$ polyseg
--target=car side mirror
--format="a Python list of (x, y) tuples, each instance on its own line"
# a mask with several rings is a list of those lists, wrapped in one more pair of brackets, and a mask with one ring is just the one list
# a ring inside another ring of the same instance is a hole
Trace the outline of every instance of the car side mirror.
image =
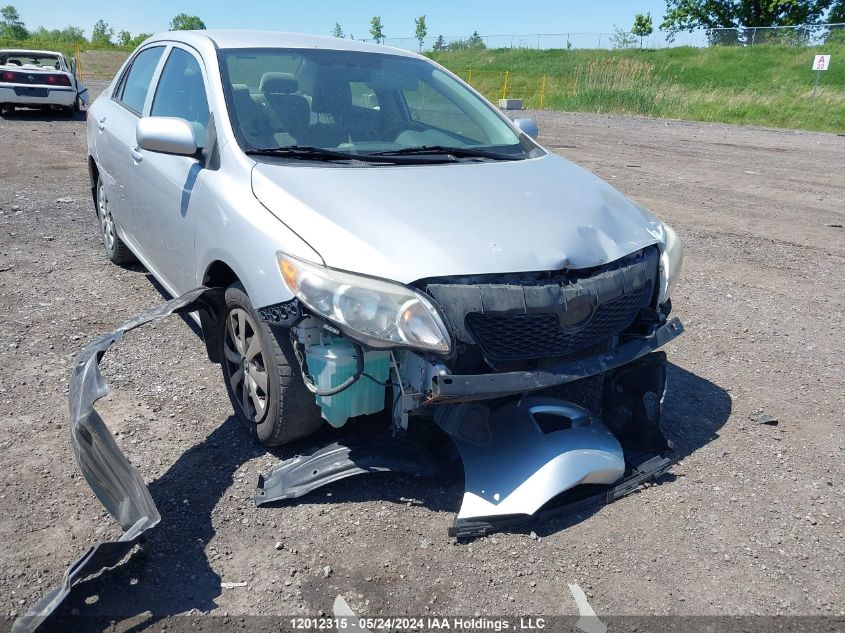
[(70, 61), (70, 67), (71, 73), (75, 75), (77, 70), (77, 60), (73, 57)]
[(513, 122), (521, 131), (532, 139), (536, 139), (539, 135), (539, 130), (535, 120), (528, 118), (516, 118)]
[(136, 128), (136, 140), (138, 147), (150, 151), (169, 154), (192, 156), (197, 154), (198, 149), (192, 126), (189, 122), (181, 118), (152, 116), (139, 119)]

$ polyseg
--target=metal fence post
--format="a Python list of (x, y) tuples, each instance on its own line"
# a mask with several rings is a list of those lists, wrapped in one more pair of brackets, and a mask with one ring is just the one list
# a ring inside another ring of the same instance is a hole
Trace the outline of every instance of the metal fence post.
[(472, 85), (472, 69), (470, 68), (468, 72), (467, 84)]
[(509, 77), (509, 71), (505, 71), (504, 76), (503, 84), (502, 99), (506, 99), (507, 97)]
[(544, 105), (546, 88), (546, 82), (547, 78), (546, 75), (543, 75), (542, 80), (540, 96), (540, 110), (544, 109)]

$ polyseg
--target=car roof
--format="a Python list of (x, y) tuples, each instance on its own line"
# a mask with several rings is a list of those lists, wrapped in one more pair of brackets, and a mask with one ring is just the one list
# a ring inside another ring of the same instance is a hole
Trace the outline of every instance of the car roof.
[(62, 53), (54, 51), (41, 50), (33, 49), (13, 49), (5, 48), (0, 50), (0, 54), (26, 54), (45, 55), (43, 56), (49, 55), (63, 57)]
[(219, 49), (263, 48), (308, 48), (368, 52), (413, 57), (419, 57), (415, 52), (344, 38), (283, 32), (248, 30), (199, 30), (197, 31), (169, 31), (158, 34), (146, 41), (175, 41), (193, 45), (199, 44), (201, 40), (210, 41)]

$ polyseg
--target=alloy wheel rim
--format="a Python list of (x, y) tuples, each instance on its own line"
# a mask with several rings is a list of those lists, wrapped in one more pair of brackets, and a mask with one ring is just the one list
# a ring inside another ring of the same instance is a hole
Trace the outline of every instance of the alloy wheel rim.
[(105, 247), (111, 252), (114, 248), (116, 234), (113, 219), (108, 208), (108, 201), (104, 187), (101, 183), (98, 188), (98, 208), (100, 215), (101, 225)]
[(246, 418), (256, 424), (261, 422), (266, 415), (269, 398), (267, 368), (263, 355), (256, 325), (248, 312), (241, 308), (234, 308), (227, 314), (224, 341), (224, 355), (227, 363), (229, 385), (241, 411)]

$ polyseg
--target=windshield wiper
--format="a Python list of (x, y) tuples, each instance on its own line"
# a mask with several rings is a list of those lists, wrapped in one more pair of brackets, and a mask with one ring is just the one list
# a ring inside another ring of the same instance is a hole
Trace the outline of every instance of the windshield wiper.
[(495, 160), (521, 160), (524, 156), (524, 152), (521, 154), (507, 154), (472, 148), (455, 147), (435, 145), (426, 145), (428, 146), (411, 147), (393, 150), (370, 153), (369, 156), (381, 156), (385, 157), (396, 156), (410, 156), (443, 155), (451, 156), (455, 158), (481, 158)]
[(373, 158), (369, 158), (367, 154), (355, 154), (311, 146), (283, 146), (272, 148), (260, 148), (245, 150), (245, 154), (249, 155), (266, 156), (274, 156), (292, 158), (304, 160), (327, 161), (354, 160), (374, 162), (385, 162), (385, 159)]

